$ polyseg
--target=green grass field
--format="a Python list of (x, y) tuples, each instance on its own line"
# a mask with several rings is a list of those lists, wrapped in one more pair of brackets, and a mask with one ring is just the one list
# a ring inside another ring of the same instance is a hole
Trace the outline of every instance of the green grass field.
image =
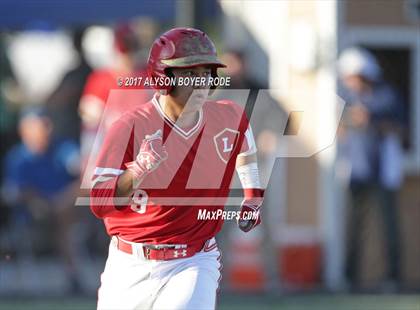
[[(220, 296), (218, 309), (223, 310), (246, 310), (255, 309), (260, 310), (269, 309), (292, 310), (420, 310), (420, 295), (315, 295), (273, 296), (266, 295), (256, 296), (228, 296)], [(57, 299), (27, 299), (18, 301), (10, 300), (0, 300), (0, 310), (19, 310), (23, 309), (36, 310), (70, 310), (95, 309), (95, 299)]]

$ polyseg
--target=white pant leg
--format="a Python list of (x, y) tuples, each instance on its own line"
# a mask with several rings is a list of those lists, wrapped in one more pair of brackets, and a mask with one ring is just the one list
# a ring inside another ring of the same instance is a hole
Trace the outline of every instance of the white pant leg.
[(153, 309), (159, 310), (164, 309), (190, 309), (194, 310), (203, 309), (214, 309), (216, 305), (216, 296), (220, 278), (220, 269), (221, 267), (219, 250), (216, 248), (208, 252), (201, 251), (192, 257), (185, 259), (176, 260), (175, 262), (181, 261), (170, 271), (164, 272), (166, 280), (165, 283), (159, 292), (153, 305)]
[(101, 276), (101, 285), (98, 291), (98, 299), (97, 310), (134, 309), (150, 309), (159, 286), (159, 279), (154, 279), (151, 275), (151, 271), (156, 262), (138, 259), (131, 255), (123, 252), (119, 250), (111, 243), (109, 250), (109, 254), (103, 274)]

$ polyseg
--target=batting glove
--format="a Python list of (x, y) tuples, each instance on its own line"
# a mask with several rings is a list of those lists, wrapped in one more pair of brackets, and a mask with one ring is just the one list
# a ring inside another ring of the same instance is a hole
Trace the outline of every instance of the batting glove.
[(127, 168), (131, 170), (134, 174), (137, 179), (141, 179), (145, 175), (157, 169), (160, 164), (168, 158), (168, 153), (163, 145), (162, 136), (162, 132), (159, 128), (153, 135), (148, 135), (147, 134), (140, 147), (140, 151), (136, 158), (136, 160), (127, 164)]
[(260, 209), (262, 204), (263, 199), (260, 197), (253, 197), (249, 198), (245, 198), (241, 205), (240, 216), (237, 222), (240, 229), (245, 232), (248, 232), (257, 226), (261, 223)]

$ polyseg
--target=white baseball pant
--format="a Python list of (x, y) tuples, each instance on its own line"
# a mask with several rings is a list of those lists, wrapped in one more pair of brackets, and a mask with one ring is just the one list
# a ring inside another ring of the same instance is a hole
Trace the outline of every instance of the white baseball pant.
[(208, 246), (191, 257), (164, 261), (146, 260), (143, 254), (128, 254), (117, 249), (112, 241), (109, 248), (109, 254), (104, 271), (101, 276), (101, 285), (98, 291), (97, 310), (133, 309), (214, 309), (216, 305), (216, 296), (221, 276), (221, 271), (220, 253), (216, 245), (210, 252), (205, 250), (217, 242), (213, 238), (208, 242)]

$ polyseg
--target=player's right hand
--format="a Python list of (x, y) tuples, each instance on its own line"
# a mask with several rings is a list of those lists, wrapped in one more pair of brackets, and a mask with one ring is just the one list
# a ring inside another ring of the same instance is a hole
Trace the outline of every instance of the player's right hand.
[(137, 155), (136, 160), (137, 164), (146, 172), (150, 172), (154, 170), (164, 161), (168, 158), (168, 154), (163, 144), (162, 136), (162, 132), (159, 128), (154, 134), (150, 135), (146, 135), (146, 136), (141, 145), (139, 154)]
[(135, 161), (128, 164), (127, 167), (134, 172), (137, 178), (141, 178), (145, 174), (149, 173), (158, 168), (159, 165), (168, 158), (168, 154), (163, 144), (162, 136), (162, 132), (159, 128), (154, 134), (150, 135), (146, 135), (145, 139), (142, 142), (139, 153), (136, 157)]

